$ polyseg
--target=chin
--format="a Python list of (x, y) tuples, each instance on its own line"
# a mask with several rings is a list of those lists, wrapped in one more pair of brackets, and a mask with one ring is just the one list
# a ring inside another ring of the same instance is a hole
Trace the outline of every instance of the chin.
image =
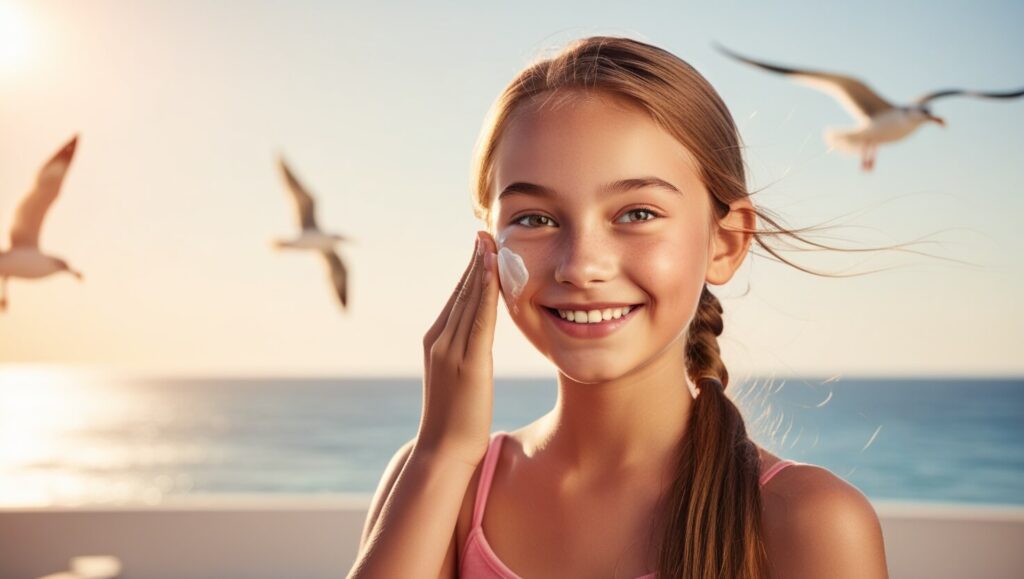
[(608, 360), (609, 356), (607, 353), (594, 357), (574, 355), (570, 354), (565, 356), (554, 356), (550, 358), (561, 374), (578, 383), (593, 384), (608, 382), (622, 377), (629, 373), (632, 368), (620, 363), (615, 363)]

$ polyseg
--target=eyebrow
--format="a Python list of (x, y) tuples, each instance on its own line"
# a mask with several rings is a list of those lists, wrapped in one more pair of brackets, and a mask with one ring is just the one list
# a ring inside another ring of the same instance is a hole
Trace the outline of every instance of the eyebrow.
[[(680, 190), (665, 180), (651, 176), (632, 178), (618, 180), (604, 185), (599, 188), (599, 193), (606, 194), (616, 192), (626, 192), (644, 188), (653, 187), (677, 194), (683, 194)], [(500, 199), (507, 195), (532, 195), (550, 197), (555, 196), (555, 191), (542, 185), (525, 182), (514, 182), (503, 189), (496, 199)]]

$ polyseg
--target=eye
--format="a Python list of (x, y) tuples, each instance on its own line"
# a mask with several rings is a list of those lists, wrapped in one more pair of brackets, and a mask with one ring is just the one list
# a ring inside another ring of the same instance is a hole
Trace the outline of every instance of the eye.
[(519, 217), (513, 220), (513, 223), (525, 226), (530, 228), (539, 227), (553, 226), (554, 222), (550, 217), (538, 214), (528, 214)]
[(617, 221), (626, 223), (642, 221), (649, 221), (661, 216), (649, 209), (645, 208), (638, 208), (626, 212)]

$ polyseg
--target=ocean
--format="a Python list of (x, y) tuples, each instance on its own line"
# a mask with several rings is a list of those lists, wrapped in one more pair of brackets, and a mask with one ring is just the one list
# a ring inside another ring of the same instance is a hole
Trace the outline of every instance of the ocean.
[[(42, 378), (5, 373), (0, 381), (0, 506), (22, 506), (157, 503), (182, 495), (372, 493), (392, 453), (417, 432), (422, 400), (420, 378), (258, 379)], [(1024, 505), (1024, 379), (813, 379), (776, 377), (730, 385), (729, 391), (747, 419), (748, 433), (760, 444), (779, 456), (823, 466), (855, 485), (870, 498), (923, 502)], [(497, 379), (492, 430), (514, 430), (550, 410), (557, 394), (554, 379)]]

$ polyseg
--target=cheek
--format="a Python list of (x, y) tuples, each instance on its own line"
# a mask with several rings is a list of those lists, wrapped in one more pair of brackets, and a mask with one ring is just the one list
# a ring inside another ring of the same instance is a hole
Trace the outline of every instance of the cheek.
[(688, 304), (699, 292), (703, 284), (707, 257), (702, 245), (703, 242), (699, 235), (680, 234), (677, 238), (652, 240), (632, 247), (626, 252), (624, 266), (635, 283), (648, 293), (657, 306), (662, 307)]

